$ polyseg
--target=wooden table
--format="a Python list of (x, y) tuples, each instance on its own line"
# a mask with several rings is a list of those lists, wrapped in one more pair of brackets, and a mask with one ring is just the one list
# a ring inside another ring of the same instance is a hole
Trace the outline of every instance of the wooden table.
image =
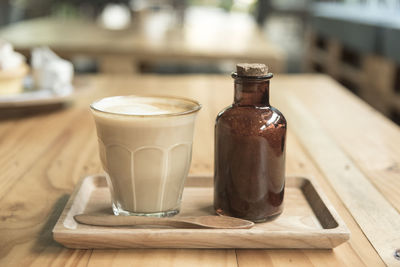
[(159, 266), (287, 266), (379, 266), (400, 264), (394, 257), (394, 250), (400, 248), (400, 189), (400, 129), (328, 77), (319, 75), (304, 75), (292, 76), (278, 75), (272, 81), (271, 102), (283, 112), (288, 120), (287, 175), (303, 175), (315, 178), (351, 231), (351, 240), (332, 250), (224, 250), (166, 249), (104, 250), (76, 250), (66, 249), (52, 240), (51, 231), (77, 181), (83, 176), (101, 172), (94, 123), (88, 107), (90, 102), (100, 97), (119, 94), (138, 94), (142, 93), (185, 96), (196, 99), (204, 105), (199, 114), (195, 132), (191, 173), (211, 173), (213, 169), (213, 125), (217, 112), (232, 102), (232, 81), (229, 77), (211, 76), (105, 76), (77, 77), (76, 85), (80, 92), (73, 106), (49, 113), (0, 121), (0, 266)]
[(113, 31), (105, 29), (93, 22), (85, 20), (64, 20), (52, 18), (44, 18), (20, 22), (0, 30), (0, 37), (14, 44), (16, 49), (28, 55), (33, 47), (42, 46), (48, 46), (63, 57), (72, 57), (82, 55), (90, 56), (96, 58), (99, 64), (100, 71), (110, 73), (135, 72), (141, 62), (150, 63), (168, 62), (177, 63), (195, 63), (258, 62), (268, 64), (274, 72), (283, 72), (285, 68), (285, 54), (280, 47), (269, 42), (251, 19), (247, 17), (237, 16), (226, 13), (218, 14), (200, 11), (196, 13), (188, 12), (185, 25), (179, 27), (173, 23), (168, 14), (160, 13), (141, 14), (135, 18), (131, 27), (125, 30)]

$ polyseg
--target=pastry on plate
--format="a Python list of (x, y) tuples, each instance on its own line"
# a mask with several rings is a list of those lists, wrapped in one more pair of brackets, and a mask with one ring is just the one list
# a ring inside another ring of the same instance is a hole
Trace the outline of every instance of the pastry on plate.
[(29, 73), (29, 68), (25, 61), (26, 61), (24, 56), (14, 51), (12, 45), (0, 39), (0, 96), (20, 94), (23, 90), (23, 83), (25, 76)]

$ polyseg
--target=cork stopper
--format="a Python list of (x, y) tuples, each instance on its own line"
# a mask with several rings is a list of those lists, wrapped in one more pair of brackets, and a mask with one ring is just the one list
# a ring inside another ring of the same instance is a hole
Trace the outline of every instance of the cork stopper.
[(268, 68), (265, 64), (255, 63), (240, 63), (236, 65), (237, 75), (240, 76), (252, 76), (250, 77), (264, 76), (268, 74)]

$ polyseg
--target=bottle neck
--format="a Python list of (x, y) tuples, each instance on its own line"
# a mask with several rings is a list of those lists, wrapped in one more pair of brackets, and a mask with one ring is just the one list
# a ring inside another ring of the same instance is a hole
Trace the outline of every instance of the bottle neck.
[(269, 106), (269, 87), (270, 83), (269, 79), (254, 79), (243, 77), (236, 77), (234, 83), (234, 105), (241, 106)]

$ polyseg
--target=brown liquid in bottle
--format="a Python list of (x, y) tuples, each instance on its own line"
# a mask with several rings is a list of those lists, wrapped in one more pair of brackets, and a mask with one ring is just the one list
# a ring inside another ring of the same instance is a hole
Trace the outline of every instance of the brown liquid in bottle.
[(257, 64), (239, 64), (237, 73), (231, 74), (235, 81), (235, 92), (234, 103), (218, 114), (215, 126), (215, 164), (214, 187), (214, 208), (217, 213), (246, 219), (258, 222), (271, 220), (280, 215), (283, 209), (283, 204), (285, 177), (285, 144), (287, 123), (283, 115), (269, 104), (269, 86), (272, 74), (267, 72), (265, 65)]

